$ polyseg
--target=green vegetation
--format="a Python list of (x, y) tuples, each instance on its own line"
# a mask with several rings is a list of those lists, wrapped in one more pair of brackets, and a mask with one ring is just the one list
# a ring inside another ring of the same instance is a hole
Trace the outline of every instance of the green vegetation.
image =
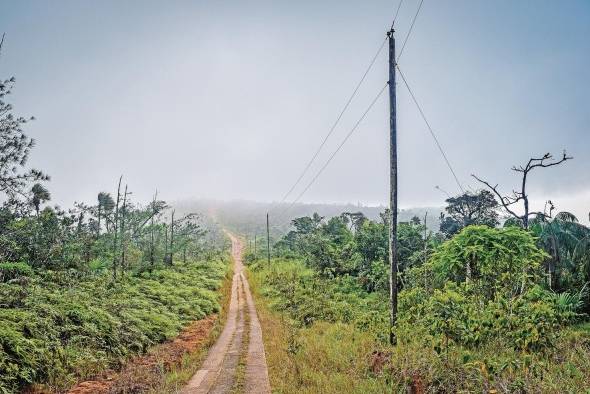
[[(399, 341), (396, 346), (389, 345), (387, 215), (378, 223), (357, 214), (348, 213), (325, 220), (317, 215), (295, 219), (292, 223), (295, 228), (273, 247), (275, 256), (270, 266), (248, 254), (253, 281), (263, 302), (271, 309), (263, 313), (263, 328), (273, 330), (277, 339), (268, 338), (278, 349), (267, 348), (268, 355), (293, 368), (271, 371), (271, 379), (276, 383), (278, 392), (378, 392), (411, 390), (415, 391), (579, 392), (590, 389), (590, 335), (585, 321), (589, 298), (586, 284), (590, 279), (586, 253), (580, 253), (590, 234), (590, 229), (581, 225), (570, 214), (560, 213), (553, 219), (542, 217), (531, 219), (528, 231), (508, 222), (504, 229), (474, 224), (455, 215), (456, 232), (433, 234), (427, 231), (418, 218), (399, 224), (400, 291), (398, 322), (394, 330)], [(475, 193), (468, 198), (456, 198), (449, 204), (473, 204)], [(486, 222), (497, 216), (473, 214)], [(441, 217), (441, 229), (447, 229), (448, 217)], [(559, 248), (560, 264), (555, 259), (554, 244)], [(547, 265), (552, 262), (556, 267), (552, 272)], [(487, 211), (492, 204), (481, 204)]]
[(172, 268), (160, 268), (128, 276), (114, 286), (108, 273), (99, 271), (83, 273), (76, 271), (45, 271), (26, 276), (19, 276), (18, 280), (0, 284), (0, 297), (2, 304), (0, 311), (0, 392), (13, 392), (27, 383), (45, 382), (54, 389), (66, 388), (80, 378), (89, 378), (107, 368), (117, 366), (129, 356), (146, 351), (149, 346), (174, 336), (189, 322), (220, 310), (217, 290), (227, 270), (227, 263), (219, 262), (177, 264)]
[(72, 209), (46, 206), (52, 195), (44, 184), (50, 178), (40, 171), (27, 168), (27, 160), (34, 143), (22, 130), (30, 119), (13, 114), (13, 107), (5, 101), (14, 86), (14, 77), (0, 82), (0, 245), (0, 393), (14, 393), (32, 384), (42, 384), (50, 390), (64, 390), (80, 379), (88, 378), (109, 368), (118, 366), (130, 356), (145, 352), (150, 346), (174, 336), (188, 323), (219, 310), (219, 287), (228, 267), (223, 238), (214, 226), (206, 230), (203, 220), (195, 212), (175, 217), (175, 211), (156, 196), (147, 206), (132, 202), (127, 184), (122, 188), (120, 177), (116, 193), (99, 192), (95, 204), (76, 203)]

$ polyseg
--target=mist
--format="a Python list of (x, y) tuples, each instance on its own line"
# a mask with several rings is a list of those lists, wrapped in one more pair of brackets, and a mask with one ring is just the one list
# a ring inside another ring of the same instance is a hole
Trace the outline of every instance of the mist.
[[(25, 131), (37, 140), (29, 163), (51, 175), (52, 202), (68, 206), (75, 201), (94, 202), (99, 191), (113, 191), (121, 174), (138, 200), (149, 201), (156, 188), (165, 200), (208, 198), (223, 200), (280, 201), (324, 138), (384, 37), (394, 9), (390, 2), (312, 1), (145, 2), (33, 1), (13, 4), (0, 15), (0, 27), (6, 34), (0, 62), (3, 74), (17, 77), (12, 99), (16, 113), (37, 118)], [(571, 211), (586, 221), (590, 207), (590, 178), (588, 172), (590, 105), (586, 97), (590, 79), (590, 3), (582, 1), (534, 3), (505, 1), (458, 1), (431, 2), (423, 9), (399, 62), (464, 187), (480, 188), (470, 174), (478, 174), (507, 192), (518, 186), (519, 177), (509, 169), (550, 151), (558, 157), (564, 149), (575, 158), (559, 167), (538, 171), (530, 179), (529, 192), (539, 210), (547, 199), (553, 200), (557, 209)], [(384, 94), (326, 170), (302, 197), (301, 202), (385, 205), (388, 193), (388, 102)], [(401, 207), (442, 206), (447, 195), (460, 192), (404, 86), (398, 82), (398, 120), (400, 172), (400, 203)], [(387, 78), (387, 58), (384, 50), (346, 113), (306, 177), (286, 202), (295, 198), (345, 137)], [(418, 2), (406, 2), (402, 6), (396, 27), (398, 41), (403, 41)]]

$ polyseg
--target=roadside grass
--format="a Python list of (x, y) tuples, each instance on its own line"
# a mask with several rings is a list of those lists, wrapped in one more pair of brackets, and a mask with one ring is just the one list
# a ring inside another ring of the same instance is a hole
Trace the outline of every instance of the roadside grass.
[(302, 262), (275, 259), (269, 268), (264, 264), (251, 264), (248, 274), (261, 322), (272, 390), (277, 393), (374, 393), (477, 392), (500, 393), (590, 393), (590, 322), (562, 328), (554, 346), (541, 352), (528, 352), (512, 349), (503, 342), (502, 338), (471, 348), (451, 343), (442, 351), (432, 341), (428, 334), (415, 327), (401, 327), (398, 332), (398, 346), (390, 346), (387, 342), (387, 296), (382, 293), (380, 302), (346, 280), (316, 278)]
[(318, 322), (308, 327), (297, 327), (286, 314), (271, 310), (268, 305), (271, 301), (260, 292), (263, 287), (262, 276), (249, 271), (248, 275), (261, 324), (271, 386), (273, 393), (382, 393), (387, 391), (389, 386), (385, 377), (371, 372), (369, 366), (371, 362), (370, 356), (375, 347), (372, 335), (361, 331), (352, 324), (338, 323)]

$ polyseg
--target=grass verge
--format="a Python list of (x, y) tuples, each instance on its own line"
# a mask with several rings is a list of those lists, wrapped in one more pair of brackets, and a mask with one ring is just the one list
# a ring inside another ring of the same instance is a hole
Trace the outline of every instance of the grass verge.
[(520, 393), (590, 393), (590, 327), (588, 323), (562, 328), (554, 346), (542, 352), (528, 352), (515, 350), (503, 343), (501, 337), (477, 347), (468, 347), (452, 343), (442, 352), (430, 341), (429, 337), (415, 327), (405, 327), (397, 346), (388, 346), (385, 333), (387, 326), (387, 296), (383, 294), (368, 294), (348, 279), (326, 279), (318, 277), (301, 262), (274, 260), (270, 269), (265, 264), (249, 266), (249, 276), (262, 327), (271, 384), (274, 393), (393, 393), (456, 392)]

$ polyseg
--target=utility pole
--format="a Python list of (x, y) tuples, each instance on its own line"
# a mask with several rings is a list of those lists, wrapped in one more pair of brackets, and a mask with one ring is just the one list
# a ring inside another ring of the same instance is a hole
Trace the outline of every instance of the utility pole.
[(269, 219), (269, 214), (267, 213), (266, 217), (266, 221), (267, 239), (267, 259), (268, 265), (270, 268), (270, 246)]
[(255, 232), (254, 239), (254, 259), (257, 260), (257, 235)]
[(152, 208), (151, 225), (151, 230), (150, 251), (150, 273), (153, 269), (155, 260), (154, 257), (154, 247), (155, 249), (154, 242), (154, 218), (156, 215), (156, 209), (157, 189), (154, 195)]
[(171, 217), (170, 232), (170, 248), (169, 261), (169, 265), (173, 265), (173, 259), (174, 233), (174, 222), (175, 210), (173, 210), (172, 213)]
[(389, 238), (390, 287), (390, 300), (391, 304), (390, 323), (390, 344), (396, 344), (396, 338), (394, 329), (397, 319), (398, 287), (397, 284), (397, 273), (398, 269), (397, 252), (397, 136), (396, 113), (396, 96), (395, 73), (396, 62), (395, 53), (395, 44), (394, 31), (393, 28), (387, 33), (389, 44), (389, 88), (390, 110), (390, 197)]

